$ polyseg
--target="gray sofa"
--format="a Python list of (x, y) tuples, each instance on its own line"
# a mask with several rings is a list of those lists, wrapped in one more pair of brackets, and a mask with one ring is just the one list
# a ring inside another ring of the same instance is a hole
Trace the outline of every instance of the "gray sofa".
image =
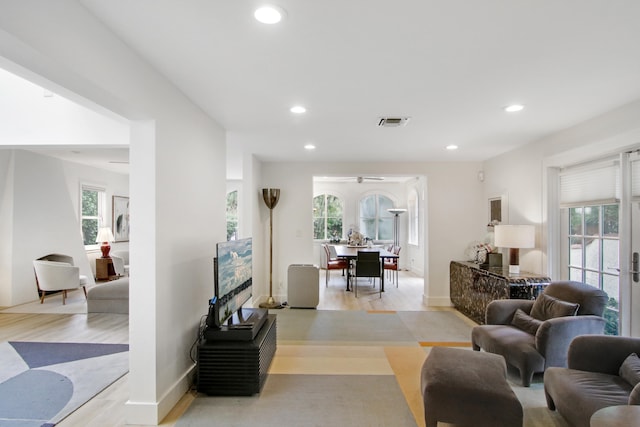
[(129, 314), (129, 277), (123, 277), (118, 279), (100, 283), (90, 288), (87, 292), (87, 313), (104, 313)]
[[(87, 289), (87, 313), (104, 313), (129, 314), (129, 276), (125, 276), (117, 279), (104, 282), (97, 282), (96, 285)], [(96, 264), (95, 259), (100, 256), (100, 252), (88, 254), (89, 262), (95, 278), (95, 266)]]
[(578, 335), (589, 334), (603, 334), (605, 322), (602, 316), (607, 300), (606, 293), (592, 286), (580, 282), (558, 281), (548, 285), (535, 302), (530, 300), (495, 300), (488, 305), (486, 315), (486, 325), (475, 326), (472, 330), (472, 345), (474, 350), (483, 350), (504, 356), (507, 363), (519, 369), (523, 386), (528, 387), (532, 380), (534, 373), (539, 373), (552, 366), (564, 367), (567, 363), (567, 350), (572, 339)]
[[(640, 382), (634, 385), (624, 378), (629, 377), (628, 370), (620, 377), (621, 366), (632, 353), (640, 354), (640, 338), (596, 335), (585, 335), (576, 338), (571, 342), (568, 353), (568, 368), (552, 367), (546, 370), (544, 376), (544, 390), (549, 409), (556, 410), (574, 427), (589, 427), (591, 416), (601, 408), (617, 405), (640, 405)], [(636, 362), (635, 381), (640, 380), (640, 368)]]

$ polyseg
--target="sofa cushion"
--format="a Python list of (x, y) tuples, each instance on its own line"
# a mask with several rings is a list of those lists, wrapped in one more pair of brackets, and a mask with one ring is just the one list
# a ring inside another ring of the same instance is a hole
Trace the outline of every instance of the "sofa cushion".
[(619, 371), (619, 376), (626, 380), (630, 385), (635, 387), (640, 381), (640, 360), (636, 353), (631, 353), (625, 360), (622, 364)]
[(125, 277), (119, 279), (99, 284), (93, 287), (88, 290), (88, 298), (97, 300), (102, 299), (107, 299), (111, 300), (120, 299), (129, 299), (129, 277)]
[(570, 303), (542, 293), (537, 298), (531, 310), (531, 317), (544, 321), (553, 318), (568, 316), (575, 316), (579, 308), (579, 303)]
[(542, 321), (532, 317), (526, 313), (522, 310), (518, 308), (514, 314), (511, 324), (517, 328), (521, 330), (529, 333), (535, 335), (538, 329), (542, 323)]

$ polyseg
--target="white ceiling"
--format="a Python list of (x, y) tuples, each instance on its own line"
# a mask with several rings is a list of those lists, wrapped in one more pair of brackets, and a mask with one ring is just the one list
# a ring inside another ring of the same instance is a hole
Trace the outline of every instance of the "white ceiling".
[[(640, 24), (640, 0), (511, 0), (369, 0), (277, 1), (288, 12), (284, 22), (270, 27), (254, 21), (253, 10), (262, 2), (229, 0), (80, 0), (92, 13), (228, 130), (228, 143), (249, 150), (265, 160), (332, 161), (451, 161), (483, 160), (558, 131), (640, 98)], [(379, 116), (396, 115), (412, 117), (404, 128), (377, 128)], [(501, 108), (515, 102), (526, 105), (524, 112), (508, 115)], [(300, 117), (288, 112), (293, 104), (303, 104), (309, 111)], [(302, 149), (307, 142), (318, 147), (312, 153)], [(453, 153), (444, 149), (449, 143), (461, 147)]]

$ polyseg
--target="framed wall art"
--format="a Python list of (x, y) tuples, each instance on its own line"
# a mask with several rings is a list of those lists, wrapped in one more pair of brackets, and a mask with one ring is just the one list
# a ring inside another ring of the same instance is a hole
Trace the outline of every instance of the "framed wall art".
[(120, 242), (129, 241), (130, 224), (129, 219), (129, 197), (121, 196), (113, 196), (112, 204), (113, 220), (113, 226), (114, 242)]

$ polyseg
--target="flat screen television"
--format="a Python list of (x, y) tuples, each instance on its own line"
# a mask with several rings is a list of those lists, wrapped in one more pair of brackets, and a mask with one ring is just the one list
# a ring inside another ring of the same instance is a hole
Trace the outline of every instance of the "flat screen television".
[(218, 243), (216, 249), (216, 258), (214, 259), (215, 293), (217, 300), (217, 324), (222, 325), (241, 309), (244, 304), (252, 297), (252, 238), (247, 238)]

